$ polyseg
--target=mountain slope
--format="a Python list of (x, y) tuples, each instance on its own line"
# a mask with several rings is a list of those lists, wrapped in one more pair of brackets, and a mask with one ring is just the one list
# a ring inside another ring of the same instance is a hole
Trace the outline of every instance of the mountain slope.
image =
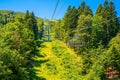
[(74, 52), (74, 51), (67, 47), (66, 44), (63, 43), (57, 40), (56, 40), (52, 42), (47, 42), (42, 44), (42, 46), (45, 46), (41, 48), (40, 49), (40, 55), (45, 56), (43, 57), (34, 57), (35, 60), (39, 61), (43, 61), (43, 63), (42, 64), (38, 66), (34, 66), (34, 68), (36, 71), (36, 76), (41, 77), (43, 77), (47, 79), (48, 80), (81, 80), (78, 78), (82, 78), (81, 73), (82, 65), (82, 61), (81, 57), (78, 57)]

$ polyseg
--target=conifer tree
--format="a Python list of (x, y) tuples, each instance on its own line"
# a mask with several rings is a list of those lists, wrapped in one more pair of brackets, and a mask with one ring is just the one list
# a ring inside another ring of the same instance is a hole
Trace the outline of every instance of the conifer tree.
[(84, 11), (85, 6), (86, 8), (86, 4), (84, 0), (82, 0), (82, 2), (78, 8), (78, 15), (81, 15)]
[(84, 0), (83, 0), (79, 7), (78, 8), (78, 16), (79, 16), (83, 14), (84, 15), (89, 15), (87, 14), (92, 15), (93, 15), (92, 10), (88, 5), (87, 6)]
[(118, 18), (117, 18), (115, 9), (114, 4), (112, 1), (113, 0), (111, 0), (108, 7), (109, 14), (110, 18), (114, 19), (112, 20), (110, 20), (109, 25), (109, 30), (110, 38), (114, 37), (117, 33), (119, 29), (119, 23)]
[(29, 11), (27, 9), (25, 16), (24, 20), (25, 19), (26, 21), (29, 17)]
[(30, 15), (31, 20), (32, 18), (32, 22), (31, 25), (32, 23), (32, 28), (34, 35), (35, 40), (39, 39), (38, 38), (38, 30), (37, 21), (36, 21), (34, 13), (32, 12)]
[(78, 14), (79, 14), (78, 18), (76, 31), (75, 35), (76, 37), (76, 35), (80, 37), (80, 41), (83, 42), (86, 47), (88, 47), (88, 46), (90, 42), (90, 37), (92, 25), (92, 16), (93, 14), (91, 8), (87, 5), (86, 4), (84, 1), (85, 0), (83, 0), (81, 4), (78, 9)]
[(116, 35), (119, 29), (118, 25), (119, 27), (119, 22), (117, 18), (115, 9), (114, 4), (112, 1), (112, 0), (109, 2), (107, 1), (109, 0), (105, 0), (104, 3), (103, 8), (101, 4), (98, 6), (97, 10), (95, 15), (100, 16), (102, 16), (103, 20), (103, 21), (104, 22), (99, 24), (100, 26), (102, 24), (103, 28), (103, 32), (104, 31), (106, 32), (102, 35), (104, 35), (102, 38), (104, 39), (102, 41), (104, 45), (107, 45), (110, 39)]
[(102, 9), (103, 9), (102, 4), (99, 4), (97, 9), (95, 15), (98, 14), (96, 15), (101, 15)]
[(34, 39), (37, 40), (38, 38), (38, 30), (37, 21), (36, 20), (33, 12), (31, 13), (28, 12), (30, 11), (26, 11), (25, 19), (25, 23), (26, 27), (28, 27), (34, 34)]
[(79, 17), (78, 24), (76, 30), (77, 34), (76, 32), (77, 36), (81, 37), (80, 38), (80, 41), (83, 42), (86, 47), (88, 47), (88, 46), (90, 42), (91, 31), (92, 25), (92, 16), (90, 15), (84, 16), (86, 15), (82, 15), (80, 16)]
[(104, 8), (107, 9), (109, 4), (108, 0), (104, 0)]
[(76, 27), (77, 23), (77, 17), (78, 19), (77, 14), (77, 9), (74, 7), (69, 6), (67, 12), (66, 11), (64, 18), (63, 16), (62, 24), (63, 25), (61, 25), (65, 32), (67, 36), (67, 37), (72, 36), (73, 36), (74, 32), (73, 32)]
[(85, 15), (89, 15), (87, 14), (92, 15), (93, 15), (92, 10), (89, 6), (86, 6), (84, 9), (84, 10), (83, 14)]

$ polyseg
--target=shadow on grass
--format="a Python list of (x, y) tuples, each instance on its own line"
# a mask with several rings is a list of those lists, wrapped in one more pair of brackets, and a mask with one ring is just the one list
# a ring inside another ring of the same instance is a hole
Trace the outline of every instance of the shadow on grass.
[(41, 65), (42, 64), (48, 61), (49, 60), (34, 60), (31, 68), (29, 71), (30, 75), (30, 80), (47, 80), (43, 77), (40, 77), (36, 75), (36, 72), (40, 72), (41, 71), (33, 68), (36, 67), (40, 67)]
[(30, 80), (47, 80), (43, 77), (41, 77), (37, 76), (35, 72), (39, 70), (33, 69), (31, 69), (29, 70), (30, 74)]
[[(40, 54), (41, 50), (40, 49), (36, 49), (34, 52), (34, 56), (33, 54), (32, 57), (36, 56), (39, 57), (44, 58), (44, 55)], [(43, 45), (38, 46), (41, 48), (48, 48), (46, 46), (42, 44)]]
[(33, 66), (37, 67), (42, 66), (40, 65), (46, 62), (50, 60), (34, 60), (34, 64), (33, 62), (34, 65)]
[(40, 50), (36, 49), (33, 55), (31, 56), (34, 57), (35, 56), (44, 58), (44, 57), (41, 53), (40, 55)]
[[(36, 60), (32, 59), (31, 69), (30, 67), (29, 71), (30, 75), (30, 80), (47, 80), (43, 77), (40, 77), (36, 75), (37, 74), (35, 73), (40, 71), (33, 68), (36, 67), (40, 67), (41, 65), (42, 64), (48, 61), (49, 60)], [(40, 55), (40, 50), (38, 49), (37, 48), (32, 56), (33, 58), (34, 56), (44, 58), (44, 57), (41, 53)], [(43, 48), (47, 46), (44, 45), (40, 45), (39, 47)]]

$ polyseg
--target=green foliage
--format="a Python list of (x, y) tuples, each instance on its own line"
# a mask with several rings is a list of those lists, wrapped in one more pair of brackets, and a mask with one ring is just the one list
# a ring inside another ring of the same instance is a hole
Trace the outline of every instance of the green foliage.
[(78, 9), (78, 13), (79, 17), (81, 15), (87, 15), (85, 16), (89, 15), (93, 15), (92, 11), (88, 5), (87, 6), (84, 0), (83, 0)]
[[(117, 18), (115, 9), (114, 4), (112, 1), (112, 0), (109, 2), (107, 1), (109, 0), (105, 0), (103, 7), (102, 6), (101, 4), (99, 5), (97, 10), (96, 15), (102, 16), (103, 20), (106, 22), (102, 23), (101, 22), (102, 26), (104, 26), (103, 30), (106, 32), (102, 35), (104, 35), (104, 40), (102, 40), (103, 44), (107, 45), (112, 37), (114, 37), (117, 33), (119, 29), (119, 23)], [(111, 19), (113, 20), (110, 20)], [(110, 21), (107, 21), (108, 20)]]
[[(43, 64), (42, 64), (39, 66), (34, 68), (37, 70), (36, 73), (38, 76), (41, 76), (47, 79), (47, 80), (51, 80), (55, 79), (60, 80), (70, 80), (68, 79), (77, 80), (82, 80), (83, 75), (82, 77), (81, 73), (82, 65), (82, 60), (80, 56), (78, 56), (63, 43), (57, 40), (55, 40), (51, 43), (44, 43), (42, 44), (46, 46), (45, 47), (41, 47), (41, 52), (40, 54), (44, 55), (43, 59), (42, 57), (34, 58), (37, 60), (43, 60), (47, 59), (49, 61), (47, 61)], [(40, 71), (42, 72), (39, 72)]]
[(19, 53), (19, 52), (15, 50), (11, 50), (9, 44), (8, 46), (6, 42), (4, 42), (3, 38), (0, 38), (0, 45), (1, 43), (0, 48), (0, 79), (6, 80), (7, 79), (27, 79), (28, 78), (28, 74), (25, 67), (25, 61), (24, 57), (20, 54)]
[[(56, 80), (106, 80), (106, 76), (105, 72), (107, 68), (113, 66), (119, 73), (120, 71), (120, 35), (119, 31), (120, 27), (120, 23), (118, 19), (115, 17), (117, 17), (114, 4), (112, 1), (105, 0), (103, 5), (99, 4), (97, 9), (95, 15), (93, 15), (91, 8), (87, 5), (86, 4), (84, 0), (83, 0), (79, 7), (77, 8), (73, 6), (69, 6), (67, 11), (64, 16), (62, 20), (54, 20), (52, 21), (48, 20), (45, 22), (41, 19), (35, 16), (33, 12), (31, 13), (27, 10), (26, 14), (18, 12), (1, 10), (0, 13), (0, 79), (3, 80), (30, 80), (28, 79), (35, 80), (47, 80), (45, 79), (51, 80), (55, 79)], [(40, 41), (44, 35), (44, 28), (48, 29), (47, 27), (43, 27), (47, 25), (54, 25), (52, 34), (55, 34), (56, 40), (50, 43), (42, 43), (45, 45), (40, 45), (39, 39)], [(75, 49), (73, 50), (79, 55), (77, 55), (69, 48), (63, 43), (68, 41), (81, 42), (83, 43), (81, 47), (70, 47)], [(57, 41), (56, 39), (62, 40), (63, 42)], [(40, 50), (37, 50), (38, 46), (39, 44)]]
[(53, 50), (53, 51), (57, 57), (61, 59), (60, 65), (63, 66), (65, 71), (64, 74), (59, 73), (61, 74), (61, 77), (66, 77), (66, 79), (70, 79), (75, 80), (73, 79), (77, 80), (80, 80), (82, 76), (81, 74), (81, 70), (82, 66), (80, 63), (82, 62), (79, 60), (82, 60), (78, 58), (80, 57), (76, 57), (74, 54), (74, 53), (71, 52), (71, 53), (57, 41), (55, 42), (57, 43), (53, 44), (53, 48), (52, 46)]
[(76, 35), (74, 36), (78, 36), (81, 38), (78, 40), (84, 43), (84, 46), (88, 47), (88, 46), (90, 43), (91, 27), (92, 29), (91, 25), (92, 27), (92, 16), (90, 15), (84, 16), (86, 15), (80, 15), (79, 17), (78, 24), (76, 30)]
[(97, 9), (96, 12), (97, 15), (101, 15), (102, 12), (101, 12), (103, 8), (102, 5), (103, 4), (99, 4)]
[(100, 47), (97, 49), (86, 50), (84, 53), (83, 58), (84, 62), (83, 60), (84, 63), (82, 64), (84, 65), (82, 70), (84, 71), (82, 71), (83, 73), (81, 74), (85, 75), (85, 79), (90, 80), (97, 80), (95, 79), (101, 80), (101, 76), (104, 72), (104, 65), (106, 61), (105, 58), (106, 60), (106, 55), (104, 51), (106, 51), (102, 48), (104, 47)]
[(25, 17), (25, 22), (24, 23), (27, 28), (28, 26), (28, 29), (32, 31), (34, 34), (34, 39), (37, 40), (38, 38), (38, 28), (36, 19), (33, 12), (31, 13), (28, 12), (30, 11), (27, 11)]
[(109, 46), (110, 47), (107, 53), (108, 53), (108, 60), (109, 58), (108, 66), (111, 65), (109, 66), (114, 66), (116, 69), (120, 71), (120, 64), (119, 60), (120, 54), (120, 33), (118, 33), (116, 37), (115, 37), (110, 41)]
[[(0, 11), (3, 12), (1, 18), (7, 15), (9, 16), (4, 18), (7, 20), (5, 23), (1, 23), (0, 36), (0, 67), (0, 79), (5, 80), (25, 80), (30, 79), (30, 74), (28, 70), (30, 69), (30, 64), (32, 63), (31, 58), (31, 53), (35, 53), (36, 42), (35, 37), (34, 35), (38, 35), (38, 31), (36, 29), (38, 28), (33, 29), (33, 31), (31, 31), (31, 29), (25, 26), (23, 20), (23, 14), (21, 13), (18, 14), (14, 12), (10, 11)], [(33, 13), (30, 14), (32, 15), (30, 15), (33, 20), (32, 24), (34, 24), (34, 26), (37, 26), (37, 22), (35, 21), (35, 17)], [(37, 32), (37, 33), (35, 32), (36, 30)], [(21, 17), (19, 16), (22, 15)]]
[(4, 24), (2, 25), (9, 23), (10, 22), (21, 21), (22, 23), (24, 15), (25, 14), (18, 12), (17, 12), (6, 10), (0, 10), (0, 24)]
[[(63, 18), (63, 19), (61, 23), (59, 26), (60, 28), (60, 32), (64, 33), (61, 35), (61, 33), (58, 34), (60, 34), (60, 38), (61, 36), (64, 42), (65, 41), (66, 42), (69, 36), (73, 36), (74, 32), (73, 30), (76, 28), (77, 22), (78, 16), (77, 18), (78, 14), (77, 16), (77, 11), (75, 7), (73, 7), (69, 6), (67, 11)], [(63, 36), (63, 34), (64, 34), (64, 35)]]
[[(106, 68), (111, 67), (109, 66), (114, 66), (116, 70), (120, 71), (119, 66), (119, 51), (120, 53), (119, 46), (119, 34), (116, 36), (119, 30), (119, 22), (117, 18), (115, 9), (114, 4), (112, 1), (112, 0), (109, 2), (106, 0), (105, 0), (104, 5), (101, 4), (99, 5), (95, 15), (92, 14), (92, 11), (89, 6), (88, 7), (84, 1), (83, 1), (77, 10), (77, 20), (75, 20), (74, 25), (76, 25), (73, 29), (69, 26), (73, 23), (70, 23), (73, 17), (71, 16), (69, 17), (70, 13), (71, 15), (74, 13), (70, 12), (72, 8), (73, 7), (68, 7), (68, 9), (63, 19), (59, 21), (55, 24), (55, 31), (58, 36), (56, 37), (59, 39), (63, 41), (68, 41), (83, 42), (83, 46), (81, 47), (71, 47), (80, 55), (82, 55), (83, 59), (83, 64), (81, 76), (82, 76), (82, 80), (102, 80), (106, 79), (106, 75), (105, 72)], [(60, 51), (55, 48), (55, 51), (59, 54), (55, 54), (59, 57), (62, 55), (58, 53), (61, 52), (63, 53), (62, 49), (61, 51)], [(77, 39), (73, 38), (74, 39), (70, 39), (70, 37), (77, 37)], [(70, 56), (66, 59), (68, 60)], [(114, 38), (112, 37), (117, 36)], [(109, 42), (109, 47), (108, 45)], [(113, 20), (110, 20), (111, 19)], [(76, 23), (77, 21), (77, 24)], [(67, 58), (67, 55), (66, 56)], [(66, 63), (67, 65), (67, 62)]]
[(102, 16), (95, 15), (93, 18), (92, 23), (92, 27), (91, 40), (91, 45), (92, 47), (96, 47), (96, 48), (101, 44), (103, 44), (104, 40), (105, 40), (107, 39), (103, 36), (106, 32), (104, 29), (103, 25), (98, 23), (101, 23), (103, 20)]

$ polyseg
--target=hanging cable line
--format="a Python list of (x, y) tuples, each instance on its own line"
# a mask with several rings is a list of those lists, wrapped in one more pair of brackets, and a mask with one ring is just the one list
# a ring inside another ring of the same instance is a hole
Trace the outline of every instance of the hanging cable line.
[[(47, 25), (43, 27), (44, 31), (43, 29), (44, 36), (43, 37), (42, 36), (43, 42), (52, 42), (50, 33), (51, 31), (51, 26), (53, 25), (49, 24), (51, 25)], [(58, 6), (60, 0), (58, 0), (55, 7), (53, 14), (51, 18), (52, 21), (55, 15), (56, 11), (56, 10)], [(44, 22), (45, 22), (45, 21), (44, 20)]]
[(118, 18), (119, 20), (120, 16), (118, 17), (112, 18), (108, 20), (98, 23), (98, 24), (102, 24), (110, 21)]
[[(82, 46), (83, 44), (83, 42), (79, 42), (81, 41), (77, 42), (73, 41), (75, 42), (67, 42), (67, 45), (72, 46)], [(109, 22), (110, 21), (116, 19), (120, 19), (120, 16), (113, 18), (103, 21), (99, 23), (98, 24), (98, 25)], [(83, 30), (88, 28), (84, 28), (76, 32), (78, 33), (78, 32)], [(109, 35), (109, 34), (108, 33), (108, 35)], [(79, 40), (79, 37), (78, 38)], [(75, 38), (74, 37), (74, 39), (75, 39)], [(77, 39), (77, 38), (76, 37), (76, 39)]]
[(67, 2), (67, 0), (64, 0), (63, 4), (60, 9), (57, 15), (58, 16), (59, 16), (62, 10)]
[(58, 0), (55, 7), (53, 14), (51, 18), (51, 20), (54, 18), (56, 11), (57, 8), (60, 0)]

